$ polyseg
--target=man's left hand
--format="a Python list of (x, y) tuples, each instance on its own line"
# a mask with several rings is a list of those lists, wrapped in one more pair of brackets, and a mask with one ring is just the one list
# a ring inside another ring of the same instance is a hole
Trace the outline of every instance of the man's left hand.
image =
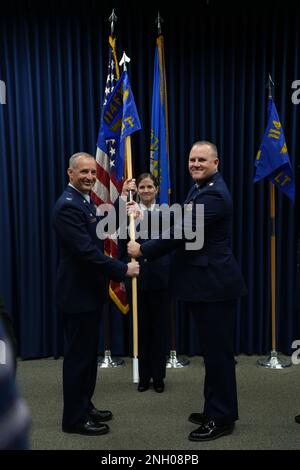
[(130, 241), (127, 245), (127, 249), (128, 253), (131, 257), (136, 258), (142, 256), (142, 253), (140, 248), (140, 244), (134, 241)]

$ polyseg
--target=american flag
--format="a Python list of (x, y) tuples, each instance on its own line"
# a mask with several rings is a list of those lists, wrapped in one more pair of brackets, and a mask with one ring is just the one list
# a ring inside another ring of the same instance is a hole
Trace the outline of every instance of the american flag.
[[(107, 154), (97, 146), (96, 158), (97, 164), (97, 178), (96, 183), (93, 189), (92, 198), (97, 206), (103, 203), (109, 203), (113, 204), (119, 196), (121, 191), (123, 182), (117, 180), (115, 164), (116, 153), (115, 140), (111, 139), (106, 141)], [(109, 56), (108, 69), (103, 106), (105, 106), (113, 90), (116, 83), (120, 76), (116, 52), (116, 38), (109, 37)], [(110, 296), (122, 313), (126, 314), (129, 309), (125, 288), (123, 283), (117, 283), (110, 280), (109, 292)], [(106, 254), (117, 258), (117, 239), (112, 238), (105, 241), (105, 250)]]

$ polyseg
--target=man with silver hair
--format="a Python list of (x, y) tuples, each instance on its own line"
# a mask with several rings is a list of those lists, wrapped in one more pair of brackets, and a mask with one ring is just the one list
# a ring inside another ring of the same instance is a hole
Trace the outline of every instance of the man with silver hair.
[(64, 404), (62, 427), (64, 432), (92, 435), (106, 434), (110, 428), (103, 422), (112, 419), (112, 413), (107, 410), (102, 411), (95, 408), (92, 402), (96, 381), (97, 371), (97, 351), (99, 338), (100, 320), (103, 305), (107, 298), (109, 278), (119, 283), (127, 276), (132, 277), (139, 274), (139, 265), (136, 261), (125, 264), (104, 254), (104, 242), (97, 237), (96, 229), (99, 218), (96, 214), (95, 207), (90, 198), (90, 193), (96, 181), (96, 161), (94, 157), (84, 152), (80, 152), (73, 155), (70, 159), (68, 171), (69, 184), (58, 200), (54, 210), (53, 223), (60, 247), (60, 259), (58, 268), (57, 287), (57, 295), (58, 305), (63, 317), (65, 336), (65, 351), (63, 369), (63, 382)]

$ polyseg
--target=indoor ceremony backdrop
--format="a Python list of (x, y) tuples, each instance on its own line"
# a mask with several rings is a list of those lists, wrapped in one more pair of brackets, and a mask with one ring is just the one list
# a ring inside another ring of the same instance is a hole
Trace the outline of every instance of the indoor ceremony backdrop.
[[(253, 185), (254, 163), (267, 123), (267, 80), (270, 72), (275, 84), (273, 95), (284, 131), (295, 178), (296, 188), (295, 204), (276, 190), (277, 306), (278, 350), (290, 354), (292, 340), (300, 338), (300, 314), (296, 296), (300, 288), (296, 284), (299, 223), (300, 106), (292, 103), (292, 82), (300, 78), (300, 13), (287, 2), (241, 2), (239, 8), (230, 2), (209, 1), (185, 2), (179, 7), (167, 7), (166, 2), (106, 1), (83, 1), (77, 6), (71, 1), (32, 2), (11, 0), (0, 8), (0, 79), (6, 83), (6, 104), (0, 104), (0, 293), (13, 318), (21, 357), (30, 358), (61, 355), (63, 351), (62, 325), (55, 303), (55, 282), (58, 252), (52, 225), (52, 211), (56, 200), (66, 186), (68, 159), (73, 153), (83, 150), (95, 155), (108, 62), (109, 15), (114, 7), (118, 18), (115, 28), (119, 61), (124, 49), (131, 60), (128, 71), (142, 127), (132, 138), (135, 174), (148, 170), (154, 57), (157, 28), (154, 22), (158, 9), (163, 18), (169, 110), (170, 154), (170, 170), (173, 202), (183, 201), (190, 185), (187, 164), (189, 149), (194, 141), (204, 139), (216, 142), (221, 160), (221, 171), (230, 189), (234, 202), (233, 248), (244, 275), (249, 294), (239, 302), (235, 336), (235, 353), (266, 354), (271, 350), (270, 258), (269, 192), (267, 180)], [(193, 333), (193, 321), (186, 307), (177, 305), (177, 352), (193, 355), (201, 352), (201, 346)], [(131, 353), (129, 317), (115, 310), (111, 316), (112, 353), (119, 356)]]

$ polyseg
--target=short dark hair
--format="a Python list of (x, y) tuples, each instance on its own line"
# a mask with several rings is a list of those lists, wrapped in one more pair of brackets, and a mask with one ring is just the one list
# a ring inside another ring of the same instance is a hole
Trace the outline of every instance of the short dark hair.
[(158, 180), (152, 173), (146, 172), (141, 174), (137, 177), (136, 184), (137, 188), (138, 187), (140, 183), (143, 179), (148, 178), (152, 180), (156, 188), (159, 188), (159, 185)]

